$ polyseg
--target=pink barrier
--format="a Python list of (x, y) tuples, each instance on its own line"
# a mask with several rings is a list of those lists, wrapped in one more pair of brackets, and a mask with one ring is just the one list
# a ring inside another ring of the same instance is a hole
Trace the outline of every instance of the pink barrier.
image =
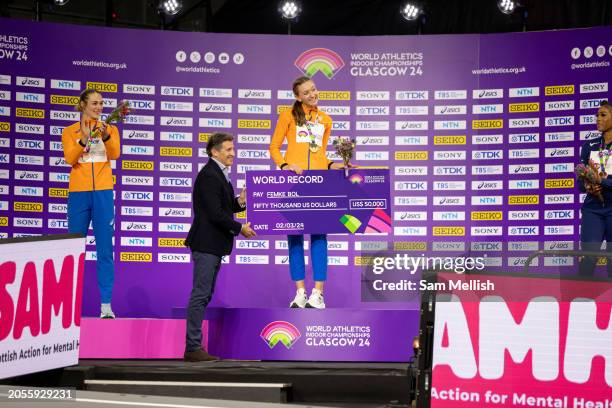
[[(81, 323), (79, 358), (84, 359), (173, 359), (182, 358), (185, 345), (185, 319), (116, 319), (82, 318)], [(204, 320), (202, 329), (204, 347), (208, 342), (208, 322)]]

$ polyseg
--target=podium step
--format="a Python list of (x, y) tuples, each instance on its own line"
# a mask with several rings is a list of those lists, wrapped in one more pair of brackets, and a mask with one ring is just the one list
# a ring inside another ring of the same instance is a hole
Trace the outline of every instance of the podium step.
[(159, 381), (110, 380), (105, 379), (95, 380), (84, 380), (84, 389), (92, 391), (167, 396), (188, 396), (193, 398), (219, 399), (258, 402), (285, 403), (291, 400), (290, 393), (292, 387), (291, 383), (260, 383), (238, 382)]

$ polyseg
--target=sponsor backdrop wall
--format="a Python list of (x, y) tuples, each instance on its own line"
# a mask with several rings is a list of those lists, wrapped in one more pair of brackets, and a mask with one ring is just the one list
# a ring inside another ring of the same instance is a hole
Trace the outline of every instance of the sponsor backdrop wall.
[[(121, 128), (122, 156), (116, 163), (116, 285), (112, 304), (121, 317), (182, 317), (191, 284), (190, 256), (182, 244), (192, 219), (191, 191), (194, 178), (206, 159), (204, 146), (211, 131), (227, 131), (236, 136), (237, 154), (231, 180), (242, 188), (247, 170), (274, 169), (267, 149), (278, 113), (293, 102), (290, 84), (294, 78), (307, 72), (317, 82), (322, 106), (334, 119), (332, 136), (350, 136), (357, 140), (356, 163), (365, 166), (388, 166), (391, 172), (394, 231), (390, 250), (418, 251), (442, 249), (467, 250), (488, 242), (501, 261), (501, 251), (544, 249), (561, 240), (568, 249), (578, 237), (580, 195), (575, 186), (573, 171), (583, 140), (595, 137), (594, 115), (600, 100), (609, 97), (612, 28), (516, 34), (408, 37), (354, 37), (255, 36), (110, 29), (4, 20), (0, 23), (0, 233), (4, 237), (67, 232), (66, 207), (69, 168), (62, 159), (61, 130), (79, 118), (73, 107), (80, 90), (92, 86), (104, 93), (107, 113), (122, 99), (129, 99), (135, 112)], [(239, 239), (219, 279), (215, 305), (235, 307), (286, 307), (292, 295), (284, 237), (262, 235), (251, 241)], [(383, 249), (385, 237), (330, 235), (330, 280), (326, 294), (327, 307), (416, 309), (412, 303), (361, 302), (359, 268), (361, 249)], [(95, 243), (91, 234), (87, 239), (84, 314), (97, 314), (99, 301), (94, 269)], [(525, 259), (517, 256), (503, 261), (519, 265)]]

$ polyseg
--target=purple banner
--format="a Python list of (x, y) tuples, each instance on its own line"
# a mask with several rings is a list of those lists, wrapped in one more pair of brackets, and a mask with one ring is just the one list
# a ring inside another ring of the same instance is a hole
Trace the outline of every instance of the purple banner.
[(256, 232), (267, 235), (352, 233), (379, 234), (392, 232), (392, 222), (390, 216), (389, 171), (385, 169), (364, 170), (336, 171), (306, 171), (299, 175), (289, 172), (249, 171), (246, 176), (247, 196), (247, 218)]
[(210, 352), (223, 358), (232, 358), (250, 360), (351, 361), (409, 361), (413, 355), (412, 340), (418, 331), (420, 311), (335, 309), (331, 310), (297, 309), (229, 309), (210, 310), (209, 330), (216, 335), (209, 337), (209, 348)]
[[(487, 243), (506, 253), (514, 247), (548, 249), (560, 241), (572, 244), (578, 241), (580, 194), (574, 184), (573, 170), (583, 140), (596, 137), (594, 115), (600, 99), (609, 99), (609, 89), (612, 27), (493, 35), (342, 37), (214, 34), (122, 29), (41, 23), (0, 18), (0, 237), (66, 232), (66, 205), (69, 167), (64, 163), (60, 136), (63, 128), (79, 119), (73, 105), (81, 89), (92, 86), (104, 94), (107, 114), (121, 99), (131, 100), (135, 112), (121, 128), (122, 156), (114, 165), (116, 199), (115, 246), (116, 273), (113, 308), (119, 317), (182, 317), (192, 283), (190, 254), (182, 245), (192, 219), (191, 189), (198, 170), (206, 161), (205, 144), (211, 132), (222, 130), (234, 134), (237, 153), (231, 176), (237, 190), (245, 186), (247, 170), (275, 170), (267, 149), (279, 113), (295, 101), (289, 86), (296, 77), (310, 71), (320, 92), (320, 104), (333, 120), (332, 136), (351, 137), (357, 141), (355, 165), (390, 168), (392, 233), (385, 239), (372, 235), (329, 235), (329, 280), (324, 290), (327, 307), (412, 309), (410, 303), (362, 302), (359, 273), (363, 249), (415, 251), (429, 251), (449, 245), (467, 250)], [(288, 271), (286, 238), (261, 234), (256, 240), (237, 239), (234, 253), (224, 261), (213, 304), (230, 307), (286, 307), (295, 293)], [(90, 316), (100, 313), (95, 268), (95, 239), (88, 233), (83, 313)], [(94, 53), (84, 51), (79, 38), (98, 38)], [(324, 61), (326, 76), (308, 61)], [(527, 258), (521, 254), (510, 260), (520, 266)], [(327, 157), (339, 161), (330, 148)]]

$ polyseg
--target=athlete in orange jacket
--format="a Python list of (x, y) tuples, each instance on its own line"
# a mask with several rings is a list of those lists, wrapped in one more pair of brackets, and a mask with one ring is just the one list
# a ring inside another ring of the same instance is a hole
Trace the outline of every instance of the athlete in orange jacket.
[(110, 161), (118, 158), (120, 154), (120, 138), (117, 128), (99, 121), (103, 106), (102, 95), (93, 89), (87, 89), (81, 93), (77, 109), (82, 113), (80, 121), (65, 128), (62, 134), (62, 143), (66, 162), (72, 166), (69, 184), (68, 209), (68, 228), (70, 233), (79, 233), (86, 237), (90, 222), (92, 222), (96, 243), (97, 259), (96, 264), (98, 284), (101, 298), (101, 318), (115, 318), (110, 305), (114, 278), (114, 266), (112, 242), (114, 226), (113, 180)]
[[(331, 162), (326, 155), (326, 151), (332, 126), (331, 118), (326, 114), (318, 109), (318, 92), (314, 82), (308, 77), (300, 77), (293, 82), (293, 91), (296, 98), (291, 110), (284, 111), (279, 117), (269, 148), (272, 159), (281, 170), (288, 170), (299, 174), (305, 170), (344, 169), (344, 164)], [(293, 308), (325, 308), (323, 297), (323, 289), (327, 276), (327, 240), (325, 234), (311, 234), (311, 250), (312, 264), (315, 286), (307, 300), (304, 282), (305, 274), (304, 247), (304, 235), (288, 235), (290, 274), (296, 285), (296, 296), (289, 306)], [(283, 158), (280, 149), (286, 138), (287, 149)]]

